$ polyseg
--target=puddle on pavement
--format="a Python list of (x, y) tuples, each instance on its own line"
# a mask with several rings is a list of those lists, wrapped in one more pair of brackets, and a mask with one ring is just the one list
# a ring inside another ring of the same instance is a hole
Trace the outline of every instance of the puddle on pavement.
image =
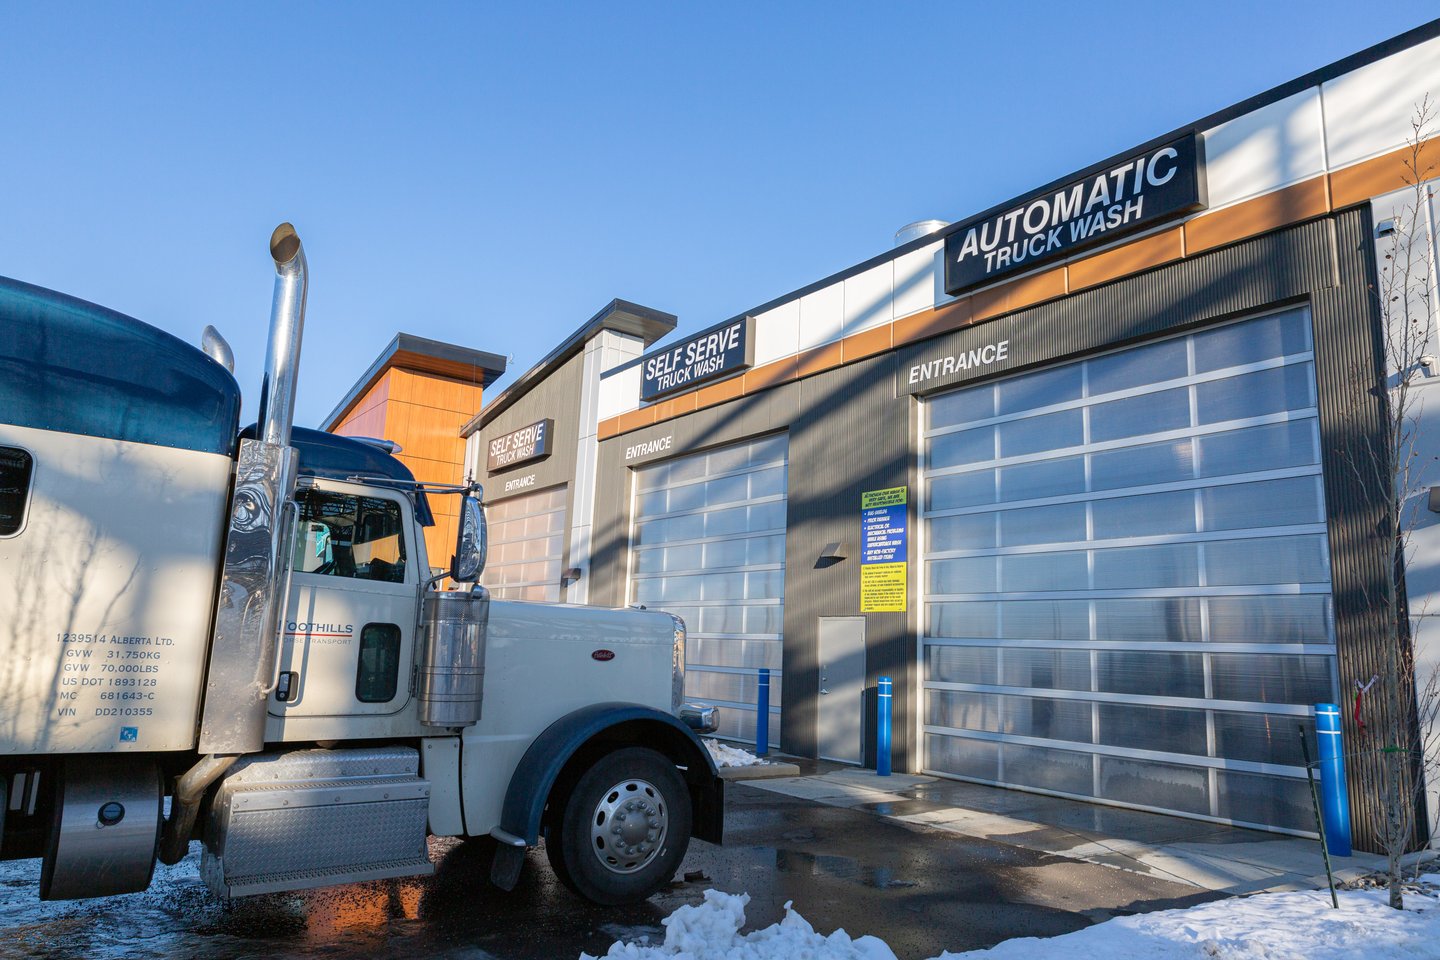
[(862, 865), (854, 858), (832, 855), (820, 855), (785, 849), (775, 849), (775, 867), (779, 872), (810, 876), (823, 876), (857, 883), (877, 889), (892, 889), (918, 886), (914, 882), (898, 878), (894, 869), (883, 866)]

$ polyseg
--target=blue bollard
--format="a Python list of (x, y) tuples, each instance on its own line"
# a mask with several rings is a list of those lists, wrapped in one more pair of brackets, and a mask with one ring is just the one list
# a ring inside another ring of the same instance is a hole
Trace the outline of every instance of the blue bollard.
[(880, 677), (878, 681), (877, 726), (877, 776), (891, 776), (891, 737), (892, 715), (892, 681), (890, 677)]
[(1320, 791), (1322, 816), (1328, 848), (1331, 855), (1348, 857), (1352, 855), (1350, 814), (1345, 779), (1340, 711), (1336, 704), (1321, 703), (1314, 706), (1319, 755)]
[(770, 672), (768, 668), (759, 668), (756, 726), (756, 756), (765, 756), (768, 752), (769, 725), (768, 720), (770, 692)]

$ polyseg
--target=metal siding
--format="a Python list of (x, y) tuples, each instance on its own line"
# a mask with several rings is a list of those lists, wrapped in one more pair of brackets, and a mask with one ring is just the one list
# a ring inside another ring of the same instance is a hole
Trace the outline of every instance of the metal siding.
[[(1377, 308), (1369, 292), (1373, 270), (1368, 212), (1353, 210), (1276, 232), (824, 373), (600, 443), (592, 601), (623, 603), (629, 530), (629, 469), (624, 459), (625, 447), (658, 436), (674, 436), (667, 457), (784, 428), (790, 431), (789, 530), (787, 535), (785, 641), (787, 716), (783, 747), (792, 753), (815, 753), (816, 618), (858, 611), (858, 559), (817, 570), (814, 563), (826, 542), (843, 541), (858, 547), (860, 492), (904, 484), (911, 490), (910, 613), (867, 615), (868, 680), (887, 673), (896, 680), (896, 767), (907, 770), (917, 759), (913, 711), (921, 708), (917, 686), (916, 631), (916, 484), (914, 403), (903, 394), (926, 392), (1288, 303), (1311, 302), (1314, 321), (1341, 691), (1377, 672), (1383, 655), (1383, 619), (1364, 598), (1375, 593), (1388, 552), (1372, 534), (1385, 491), (1364, 488), (1335, 453), (1343, 444), (1374, 442), (1383, 418), (1372, 391), (1379, 369)], [(1013, 345), (1007, 362), (983, 369), (983, 376), (954, 375), (913, 386), (907, 383), (909, 368), (920, 361), (983, 346), (1008, 337)], [(1350, 786), (1358, 847), (1374, 848), (1373, 813), (1379, 798), (1362, 793), (1354, 767)]]
[[(479, 444), (476, 467), (482, 474), (488, 500), (494, 500), (562, 483), (573, 483), (576, 464), (581, 383), (584, 357), (583, 351), (571, 358), (549, 378), (531, 389), (524, 405), (505, 410), (478, 432)], [(552, 451), (544, 460), (504, 468), (492, 474), (487, 470), (489, 441), (545, 418), (554, 418), (555, 424), (550, 443)], [(505, 481), (535, 473), (537, 481), (531, 486), (506, 492), (504, 488)]]
[[(479, 439), (475, 467), (481, 473), (486, 502), (495, 501), (561, 484), (567, 484), (563, 547), (562, 571), (570, 566), (570, 530), (574, 509), (581, 385), (584, 355), (582, 350), (567, 361), (548, 378), (531, 389), (526, 397), (526, 403), (505, 410), (477, 433)], [(486, 468), (490, 440), (545, 418), (555, 419), (550, 455), (542, 460), (510, 467), (490, 474)], [(506, 481), (535, 474), (535, 483), (508, 491), (504, 489)]]
[[(995, 320), (983, 322), (898, 351), (897, 393), (921, 393), (1011, 372), (1033, 365), (1186, 327), (1216, 321), (1304, 297), (1334, 283), (1333, 250), (1326, 221), (1319, 221), (1255, 239)], [(1011, 344), (1007, 361), (986, 366), (979, 374), (957, 373), (912, 385), (907, 379), (912, 366), (925, 360), (982, 347), (1008, 338)]]
[[(915, 530), (909, 427), (910, 400), (893, 396), (895, 354), (887, 354), (817, 375), (795, 384), (801, 412), (790, 427), (789, 522), (786, 565), (785, 656), (787, 716), (783, 748), (809, 756), (815, 753), (818, 686), (818, 617), (860, 615), (861, 493), (903, 485), (910, 486), (909, 530)], [(869, 613), (866, 617), (866, 679), (868, 714), (873, 715), (873, 692), (878, 676), (891, 676), (895, 683), (892, 761), (899, 771), (914, 768), (915, 647), (907, 613)], [(831, 541), (849, 544), (848, 559), (822, 569), (815, 566), (822, 550)], [(875, 766), (873, 723), (866, 719), (863, 762)], [(914, 605), (916, 568), (914, 555), (908, 557), (910, 607)]]
[[(1391, 562), (1386, 537), (1378, 532), (1385, 519), (1387, 491), (1366, 483), (1355, 469), (1356, 458), (1374, 450), (1382, 458), (1387, 413), (1383, 394), (1377, 396), (1373, 386), (1385, 380), (1380, 311), (1373, 292), (1376, 288), (1373, 229), (1368, 206), (1335, 215), (1333, 221), (1338, 285), (1315, 292), (1313, 304), (1316, 332), (1316, 365), (1320, 403), (1321, 430), (1333, 570), (1340, 689), (1343, 701), (1352, 701), (1355, 681), (1363, 684), (1383, 670), (1387, 637), (1385, 610), (1376, 600), (1384, 595), (1385, 564)], [(1370, 751), (1351, 757), (1347, 770), (1355, 845), (1361, 850), (1380, 850), (1376, 827), (1381, 821), (1381, 796), (1363, 788), (1365, 780), (1379, 783), (1379, 756)], [(1352, 711), (1342, 704), (1342, 730), (1352, 753), (1375, 742), (1356, 729)], [(1412, 688), (1405, 690), (1407, 721), (1412, 741), (1418, 736)], [(1383, 708), (1382, 697), (1366, 700), (1377, 711)], [(1423, 819), (1417, 825), (1422, 840), (1425, 830)], [(1372, 727), (1382, 722), (1377, 715), (1369, 721)]]

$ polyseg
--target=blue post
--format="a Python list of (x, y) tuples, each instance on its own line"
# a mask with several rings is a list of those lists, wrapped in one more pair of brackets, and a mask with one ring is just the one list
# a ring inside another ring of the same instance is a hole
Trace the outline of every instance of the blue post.
[(768, 668), (759, 668), (758, 693), (756, 724), (756, 756), (765, 756), (768, 752), (768, 724), (770, 689), (770, 672)]
[(1322, 815), (1329, 854), (1348, 857), (1352, 855), (1350, 814), (1345, 780), (1340, 713), (1337, 704), (1322, 703), (1314, 706), (1319, 754), (1320, 787)]
[(877, 776), (891, 776), (891, 737), (892, 715), (892, 678), (883, 676), (878, 679), (877, 728)]

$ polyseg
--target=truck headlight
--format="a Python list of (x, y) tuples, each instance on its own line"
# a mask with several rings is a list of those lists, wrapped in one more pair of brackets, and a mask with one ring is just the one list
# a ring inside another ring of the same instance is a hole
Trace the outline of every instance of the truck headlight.
[(672, 688), (671, 693), (672, 713), (678, 714), (684, 699), (685, 675), (685, 651), (686, 627), (682, 618), (670, 614), (674, 626), (672, 660)]

